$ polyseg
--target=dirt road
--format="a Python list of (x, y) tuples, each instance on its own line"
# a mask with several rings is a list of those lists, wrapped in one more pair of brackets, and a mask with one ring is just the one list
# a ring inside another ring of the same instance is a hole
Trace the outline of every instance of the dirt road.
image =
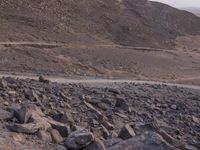
[[(111, 84), (131, 83), (140, 84), (160, 85), (176, 86), (179, 87), (184, 88), (195, 89), (200, 90), (200, 86), (189, 85), (183, 84), (170, 83), (160, 82), (153, 81), (135, 80), (126, 80), (120, 79), (116, 80), (108, 79), (70, 79), (62, 77), (50, 76), (46, 76), (45, 78), (50, 81), (53, 82), (69, 84), (69, 83), (76, 84), (88, 84), (96, 86), (107, 85), (107, 86)], [(36, 75), (20, 75), (4, 74), (0, 74), (0, 78), (5, 77), (11, 77), (17, 79), (33, 79), (37, 80), (38, 78), (38, 76)]]

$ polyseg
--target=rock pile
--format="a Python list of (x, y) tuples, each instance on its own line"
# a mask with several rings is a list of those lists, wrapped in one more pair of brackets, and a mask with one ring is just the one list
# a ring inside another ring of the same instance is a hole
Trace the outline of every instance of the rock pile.
[[(11, 78), (3, 78), (0, 83), (0, 120), (2, 120), (0, 127), (7, 127), (1, 131), (10, 134), (14, 137), (14, 142), (21, 141), (13, 135), (21, 135), (27, 140), (24, 144), (30, 149), (35, 149), (26, 145), (29, 141), (34, 142), (37, 149), (54, 149), (85, 150), (130, 150), (137, 149), (146, 150), (150, 149), (159, 150), (199, 150), (200, 127), (199, 122), (200, 91), (173, 87), (162, 86), (140, 85), (129, 84), (119, 85), (114, 85), (117, 90), (107, 87), (100, 87), (96, 88), (89, 86), (85, 86), (77, 84), (75, 85), (70, 84), (68, 85), (30, 80), (15, 80)], [(176, 109), (170, 107), (176, 104)], [(2, 144), (0, 135), (0, 146)]]

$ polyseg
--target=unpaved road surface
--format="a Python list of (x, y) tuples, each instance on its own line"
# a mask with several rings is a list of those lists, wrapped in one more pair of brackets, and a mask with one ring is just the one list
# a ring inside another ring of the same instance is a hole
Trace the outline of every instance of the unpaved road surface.
[[(200, 90), (200, 86), (189, 85), (183, 84), (168, 83), (152, 81), (136, 80), (129, 80), (119, 79), (115, 80), (109, 79), (70, 79), (62, 77), (50, 76), (46, 76), (45, 79), (49, 80), (49, 81), (58, 83), (67, 84), (71, 83), (72, 84), (83, 84), (97, 86), (107, 85), (108, 86), (114, 84), (130, 83), (141, 84), (158, 85), (176, 86), (181, 88), (185, 88), (196, 89)], [(32, 79), (37, 80), (38, 78), (38, 76), (34, 75), (18, 75), (4, 74), (0, 74), (0, 78), (5, 77), (11, 77), (17, 79)]]

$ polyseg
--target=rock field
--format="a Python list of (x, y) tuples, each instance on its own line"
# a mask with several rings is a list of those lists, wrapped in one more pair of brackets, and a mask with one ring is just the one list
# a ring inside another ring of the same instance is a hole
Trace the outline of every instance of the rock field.
[(150, 85), (146, 84), (142, 85), (123, 83), (125, 84), (115, 84), (98, 86), (75, 84), (63, 84), (53, 83), (41, 77), (37, 80), (23, 80), (8, 78), (4, 78), (0, 79), (0, 130), (0, 149), (5, 150), (45, 149), (56, 150), (196, 150), (200, 149), (200, 91), (163, 85)]

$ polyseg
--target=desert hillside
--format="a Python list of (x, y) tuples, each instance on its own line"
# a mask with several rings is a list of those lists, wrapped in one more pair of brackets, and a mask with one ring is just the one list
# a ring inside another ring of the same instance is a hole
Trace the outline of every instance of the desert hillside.
[(132, 46), (165, 47), (170, 47), (174, 45), (174, 39), (178, 36), (188, 34), (200, 34), (200, 18), (199, 18), (192, 14), (187, 12), (178, 10), (169, 6), (160, 3), (150, 2), (146, 0), (64, 0), (35, 0), (37, 1), (29, 0), (0, 0), (0, 20), (1, 24), (0, 29), (0, 41), (40, 41), (74, 43), (104, 43), (108, 44), (112, 43)]

